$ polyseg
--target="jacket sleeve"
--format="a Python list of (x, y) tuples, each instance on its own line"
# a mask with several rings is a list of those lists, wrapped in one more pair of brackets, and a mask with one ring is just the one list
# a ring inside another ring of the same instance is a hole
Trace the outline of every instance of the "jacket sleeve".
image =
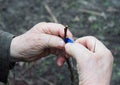
[(9, 75), (9, 70), (13, 68), (15, 64), (15, 62), (11, 62), (10, 59), (11, 61), (10, 52), (10, 48), (11, 42), (14, 36), (14, 35), (11, 34), (7, 32), (5, 32), (1, 30), (0, 31), (0, 81), (4, 83), (7, 83), (8, 73)]

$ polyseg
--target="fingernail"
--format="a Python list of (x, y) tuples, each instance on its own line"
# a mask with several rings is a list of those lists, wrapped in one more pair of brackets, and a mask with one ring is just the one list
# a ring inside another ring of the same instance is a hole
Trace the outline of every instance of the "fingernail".
[(73, 45), (73, 43), (67, 43), (68, 47), (69, 46)]
[(65, 48), (70, 50), (72, 45), (74, 44), (72, 43), (67, 43), (65, 47)]

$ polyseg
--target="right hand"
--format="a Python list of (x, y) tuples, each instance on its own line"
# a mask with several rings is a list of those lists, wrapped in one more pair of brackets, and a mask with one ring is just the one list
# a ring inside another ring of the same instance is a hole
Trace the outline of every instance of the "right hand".
[(65, 45), (65, 49), (66, 51), (69, 55), (74, 57), (77, 63), (78, 72), (79, 76), (79, 85), (110, 85), (110, 83), (112, 71), (113, 58), (112, 54), (109, 49), (108, 49), (104, 46), (102, 42), (101, 42), (97, 39), (94, 37), (89, 36), (81, 38), (80, 38), (75, 41), (75, 43), (69, 43)]
[[(43, 23), (39, 23), (31, 28), (30, 30), (25, 33), (14, 38), (13, 39), (11, 43), (10, 52), (11, 56), (14, 60), (15, 61), (26, 61), (28, 62), (37, 60), (41, 58), (49, 55), (50, 54), (54, 54), (58, 56), (57, 61), (57, 63), (60, 67), (63, 63), (63, 60), (65, 60), (64, 57), (65, 53), (64, 49), (65, 43), (62, 38), (64, 38), (64, 29), (65, 27), (63, 25), (55, 23), (51, 23), (41, 22)], [(72, 39), (72, 34), (68, 29), (67, 36)]]

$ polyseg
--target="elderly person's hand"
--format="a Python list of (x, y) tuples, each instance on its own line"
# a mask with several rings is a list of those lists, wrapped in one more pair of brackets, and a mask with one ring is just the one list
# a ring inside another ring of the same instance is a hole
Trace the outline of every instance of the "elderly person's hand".
[[(25, 33), (21, 35), (16, 37), (12, 40), (10, 49), (10, 53), (14, 60), (15, 59), (19, 61), (33, 61), (45, 56), (49, 55), (50, 54), (54, 54), (58, 56), (59, 56), (57, 60), (58, 65), (62, 65), (62, 63), (64, 59), (62, 55), (62, 54), (66, 53), (64, 52), (64, 48), (65, 44), (62, 38), (64, 37), (64, 29), (65, 27), (63, 25), (54, 23), (50, 23), (42, 22), (44, 23), (40, 23), (36, 25), (31, 29)], [(68, 29), (67, 36), (70, 38), (72, 38), (72, 35), (70, 31)]]
[(70, 55), (74, 57), (77, 63), (78, 72), (79, 76), (79, 85), (110, 85), (110, 83), (112, 71), (113, 57), (109, 49), (106, 48), (103, 44), (103, 43), (96, 39), (96, 38), (88, 36), (89, 37), (86, 37), (80, 38), (75, 41), (75, 43), (69, 43), (65, 45), (66, 52)]

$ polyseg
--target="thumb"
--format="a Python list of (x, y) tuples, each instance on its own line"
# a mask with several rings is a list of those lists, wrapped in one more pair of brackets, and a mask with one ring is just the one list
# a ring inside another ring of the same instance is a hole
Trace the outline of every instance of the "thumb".
[(53, 48), (60, 48), (58, 49), (64, 48), (65, 43), (62, 38), (59, 37), (54, 35), (47, 35), (46, 38), (47, 42), (46, 43), (47, 46)]
[(72, 56), (77, 60), (75, 61), (80, 61), (82, 59), (83, 61), (83, 57), (85, 60), (86, 57), (90, 57), (88, 56), (90, 52), (87, 48), (82, 45), (78, 43), (68, 43), (65, 45), (65, 49), (68, 54)]

